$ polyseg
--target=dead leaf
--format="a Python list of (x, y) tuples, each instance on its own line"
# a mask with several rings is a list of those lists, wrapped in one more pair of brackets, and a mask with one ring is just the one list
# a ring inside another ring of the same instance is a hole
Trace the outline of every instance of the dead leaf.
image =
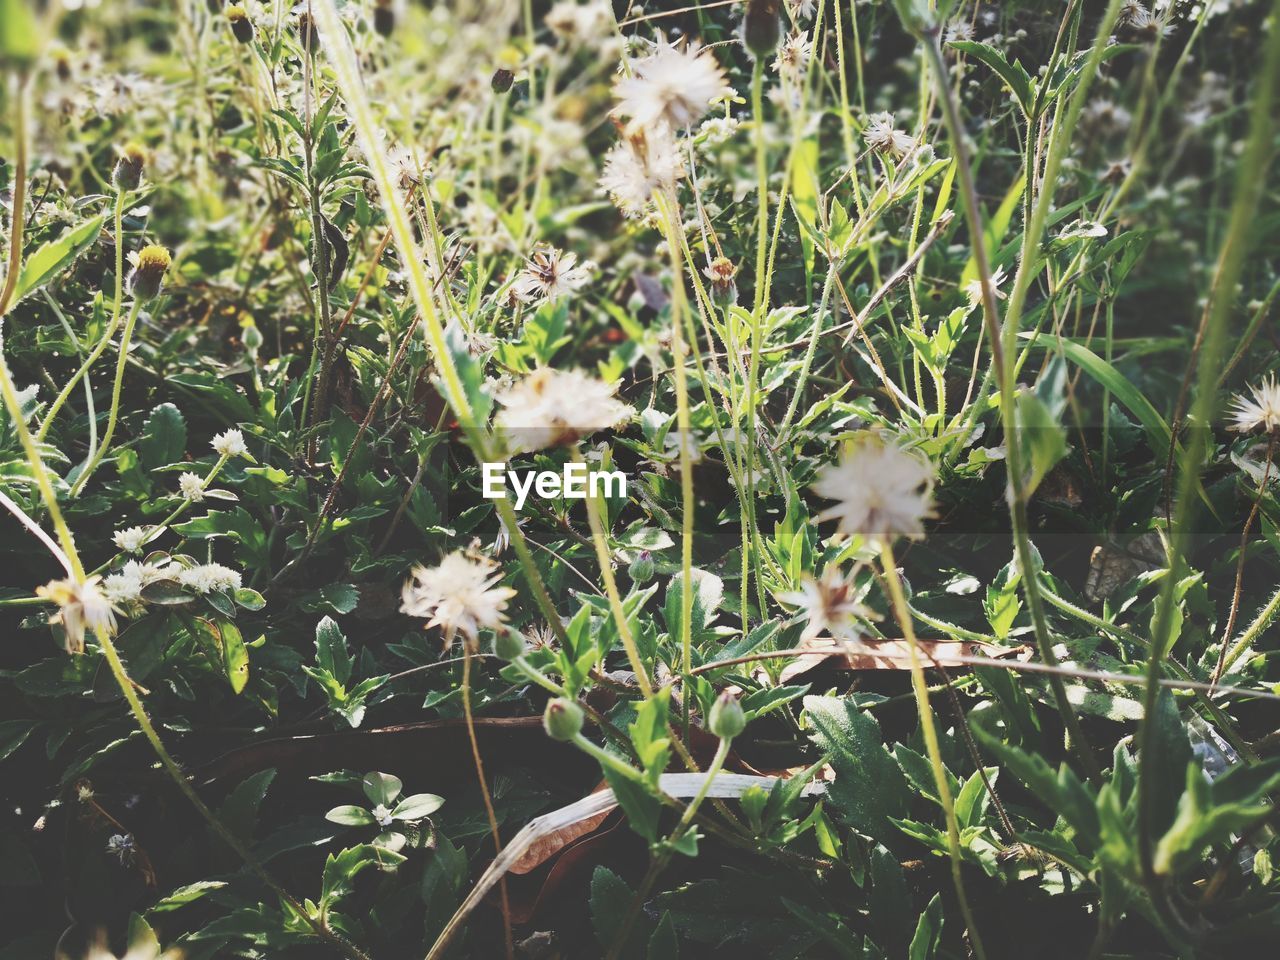
[[(835, 668), (849, 670), (908, 670), (910, 661), (909, 647), (904, 640), (879, 640), (839, 641), (829, 638), (815, 638), (801, 644), (801, 649), (814, 651), (802, 654), (784, 668), (779, 678), (779, 684), (785, 684), (830, 660), (836, 660)], [(956, 667), (965, 665), (957, 657), (981, 656), (996, 659), (1012, 657), (1029, 660), (1031, 649), (1025, 645), (1007, 647), (973, 641), (919, 639), (917, 643), (924, 666)]]

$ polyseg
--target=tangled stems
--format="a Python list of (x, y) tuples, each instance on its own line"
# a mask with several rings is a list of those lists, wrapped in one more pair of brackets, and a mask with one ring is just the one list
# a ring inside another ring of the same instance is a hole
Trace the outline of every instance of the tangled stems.
[(924, 740), (946, 822), (952, 877), (958, 901), (969, 935), (970, 943), (977, 960), (985, 960), (986, 955), (968, 900), (962, 874), (962, 858), (959, 829), (953, 800), (942, 759), (938, 737), (929, 700), (928, 688), (920, 658), (912, 619), (898, 572), (891, 544), (886, 540), (881, 543), (881, 564), (895, 614), (908, 645), (910, 672)]
[(71, 496), (75, 496), (81, 491), (108, 451), (118, 421), (119, 407), (129, 347), (140, 309), (141, 299), (136, 297), (125, 322), (120, 343), (107, 426), (97, 450), (91, 457), (71, 488)]

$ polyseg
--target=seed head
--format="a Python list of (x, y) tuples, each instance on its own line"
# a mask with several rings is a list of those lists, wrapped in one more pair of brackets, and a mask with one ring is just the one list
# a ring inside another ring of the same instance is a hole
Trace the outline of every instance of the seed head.
[(737, 271), (736, 265), (726, 257), (716, 257), (704, 271), (711, 282), (711, 297), (714, 303), (722, 309), (737, 304), (738, 293), (735, 279)]
[(136, 299), (145, 301), (153, 299), (159, 295), (163, 286), (164, 277), (171, 264), (171, 257), (168, 249), (158, 245), (147, 245), (129, 257), (133, 270), (129, 278), (129, 289)]

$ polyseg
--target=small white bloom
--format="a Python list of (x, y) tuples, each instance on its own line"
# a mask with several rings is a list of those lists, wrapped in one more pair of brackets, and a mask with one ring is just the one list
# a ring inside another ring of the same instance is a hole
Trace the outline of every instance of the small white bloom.
[(812, 43), (807, 35), (796, 33), (789, 36), (783, 44), (779, 47), (777, 56), (773, 64), (773, 69), (781, 75), (791, 80), (798, 80), (807, 68), (812, 51)]
[(584, 437), (613, 427), (631, 417), (633, 409), (615, 398), (616, 387), (577, 371), (560, 371), (541, 367), (496, 397), (503, 408), (495, 419), (496, 426), (505, 434), (512, 450), (526, 452), (571, 444)]
[(241, 431), (236, 429), (229, 429), (222, 434), (215, 436), (212, 442), (212, 447), (217, 454), (230, 458), (245, 456), (248, 450)]
[(974, 39), (974, 30), (972, 25), (968, 20), (962, 19), (955, 19), (950, 22), (946, 28), (945, 37), (946, 42), (955, 42), (968, 41)]
[(576, 254), (569, 252), (562, 252), (550, 246), (542, 246), (534, 251), (512, 285), (512, 294), (522, 302), (533, 303), (552, 302), (577, 291), (589, 282), (594, 265), (589, 262), (578, 265)]
[(647, 210), (655, 192), (672, 188), (677, 180), (684, 176), (684, 169), (669, 129), (663, 125), (647, 131), (638, 131), (613, 147), (607, 156), (599, 184), (627, 217), (642, 217)]
[(121, 864), (127, 864), (132, 862), (136, 854), (136, 845), (133, 835), (125, 833), (112, 835), (108, 840), (106, 847), (106, 852), (117, 858)]
[(917, 145), (914, 137), (895, 127), (894, 116), (886, 111), (869, 115), (862, 134), (864, 141), (871, 150), (893, 157), (901, 157), (912, 151)]
[(807, 575), (802, 579), (801, 590), (778, 595), (780, 601), (797, 607), (797, 613), (805, 618), (807, 624), (801, 636), (802, 641), (815, 638), (825, 631), (837, 639), (856, 639), (862, 634), (861, 625), (874, 617), (873, 613), (859, 601), (857, 589), (851, 580), (844, 578), (837, 566), (827, 566), (820, 579)]
[[(971, 307), (975, 307), (982, 303), (983, 297), (981, 278), (975, 278), (965, 285), (965, 291)], [(1006, 279), (1004, 268), (999, 266), (991, 275), (989, 282), (995, 299), (1003, 299), (1007, 296), (999, 289)]]
[(632, 63), (631, 75), (616, 81), (614, 93), (619, 102), (615, 111), (618, 115), (630, 118), (627, 128), (628, 134), (643, 129), (648, 130), (661, 123), (677, 129), (691, 125), (699, 120), (713, 102), (730, 92), (722, 69), (711, 52), (696, 43), (679, 46), (661, 42), (653, 53)]
[(402, 591), (402, 612), (411, 616), (429, 618), (427, 626), (441, 626), (448, 646), (456, 633), (461, 632), (467, 641), (474, 643), (481, 628), (500, 629), (505, 622), (504, 612), (509, 598), (515, 595), (514, 589), (495, 585), (502, 574), (497, 564), (488, 558), (471, 558), (459, 551), (448, 555), (435, 567), (415, 566)]
[(378, 804), (372, 809), (371, 813), (377, 823), (383, 828), (388, 828), (393, 824), (394, 820), (389, 809), (383, 804)]
[(61, 624), (65, 634), (65, 645), (69, 653), (83, 653), (86, 630), (92, 630), (96, 634), (113, 634), (116, 628), (115, 608), (99, 586), (101, 578), (95, 575), (80, 583), (72, 579), (53, 581), (37, 589), (37, 595), (51, 600), (59, 609), (49, 620), (49, 624)]
[(876, 434), (867, 433), (846, 447), (838, 464), (824, 467), (812, 489), (820, 496), (837, 502), (817, 516), (817, 520), (836, 519), (839, 532), (848, 535), (861, 535), (874, 540), (891, 539), (898, 536), (919, 536), (923, 534), (923, 520), (932, 514), (933, 467), (927, 460), (884, 440)]
[(103, 584), (103, 591), (112, 603), (119, 605), (140, 601), (142, 589), (148, 581), (147, 571), (149, 567), (136, 560), (130, 560), (120, 570), (105, 577)]
[(198, 475), (192, 472), (183, 472), (179, 478), (179, 492), (183, 498), (192, 502), (201, 502), (204, 498), (203, 479)]
[(183, 569), (178, 572), (177, 579), (180, 584), (201, 594), (217, 591), (240, 589), (242, 581), (241, 575), (238, 571), (217, 563), (210, 563)]
[(1259, 385), (1250, 387), (1251, 398), (1242, 394), (1234, 397), (1229, 413), (1232, 421), (1231, 428), (1241, 432), (1251, 432), (1260, 428), (1269, 433), (1280, 431), (1280, 385), (1274, 375), (1269, 375)]
[(700, 126), (698, 135), (702, 143), (709, 146), (718, 146), (728, 142), (737, 132), (741, 124), (736, 118), (721, 116), (707, 118)]
[(797, 21), (810, 19), (814, 16), (816, 0), (787, 0), (788, 7), (792, 17)]
[(150, 537), (152, 532), (152, 527), (135, 526), (116, 531), (113, 536), (113, 541), (119, 550), (129, 553), (139, 553)]

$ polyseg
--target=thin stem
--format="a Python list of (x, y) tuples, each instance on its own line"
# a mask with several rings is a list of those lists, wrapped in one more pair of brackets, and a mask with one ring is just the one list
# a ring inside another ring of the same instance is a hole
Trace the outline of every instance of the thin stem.
[(881, 545), (881, 564), (895, 614), (908, 645), (910, 670), (923, 735), (946, 823), (952, 877), (961, 911), (969, 934), (970, 945), (977, 960), (985, 960), (985, 951), (970, 907), (962, 874), (962, 855), (958, 822), (949, 783), (942, 759), (939, 741), (929, 700), (928, 688), (920, 658), (913, 623), (899, 575), (891, 544), (886, 539)]
[(136, 297), (125, 322), (121, 337), (107, 425), (98, 448), (76, 480), (70, 491), (72, 497), (77, 496), (106, 455), (110, 447), (118, 420), (120, 401), (125, 370), (127, 365), (129, 347), (140, 310), (141, 300)]
[(0, 290), (0, 318), (4, 317), (14, 296), (21, 271), (24, 241), (28, 154), (29, 149), (27, 128), (28, 74), (23, 70), (15, 76), (13, 133), (16, 142), (13, 171), (13, 190), (11, 212), (11, 232), (6, 270), (3, 286)]

